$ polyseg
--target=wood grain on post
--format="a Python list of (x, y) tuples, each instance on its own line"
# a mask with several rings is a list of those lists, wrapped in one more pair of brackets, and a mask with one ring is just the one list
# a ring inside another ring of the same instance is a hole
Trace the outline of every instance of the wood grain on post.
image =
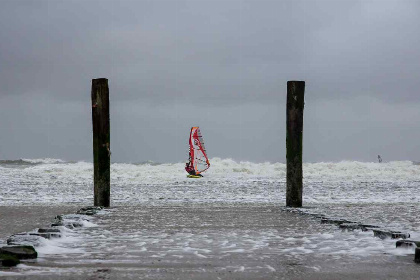
[(108, 78), (92, 79), (92, 92), (91, 90), (92, 108), (93, 136), (93, 151), (94, 173), (94, 205), (97, 206), (110, 207), (110, 128), (109, 105), (109, 97)]
[(302, 207), (302, 194), (303, 190), (302, 173), (302, 148), (303, 126), (304, 95), (305, 87), (305, 81), (287, 81), (287, 111), (286, 146), (287, 170), (286, 197), (286, 206), (291, 207)]

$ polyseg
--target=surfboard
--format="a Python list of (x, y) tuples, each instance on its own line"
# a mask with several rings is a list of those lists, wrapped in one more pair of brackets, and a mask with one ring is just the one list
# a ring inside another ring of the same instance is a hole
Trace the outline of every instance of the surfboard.
[(194, 175), (187, 175), (188, 178), (201, 178), (204, 176)]
[(195, 175), (190, 175), (186, 177), (193, 178), (198, 178), (196, 177), (188, 177), (191, 176), (195, 176), (202, 177), (198, 175), (207, 170), (210, 166), (210, 162), (209, 162), (203, 138), (199, 127), (192, 127), (190, 132), (189, 143), (189, 159), (187, 163), (185, 168), (187, 172), (192, 173), (191, 171), (195, 171)]

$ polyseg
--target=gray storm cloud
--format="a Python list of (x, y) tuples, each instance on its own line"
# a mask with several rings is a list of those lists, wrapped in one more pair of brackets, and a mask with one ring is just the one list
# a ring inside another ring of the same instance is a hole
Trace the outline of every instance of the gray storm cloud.
[(90, 82), (92, 78), (105, 77), (109, 79), (111, 96), (111, 143), (114, 161), (137, 162), (148, 160), (163, 162), (177, 162), (185, 160), (187, 139), (190, 125), (201, 125), (209, 156), (255, 161), (285, 161), (285, 115), (286, 81), (291, 80), (306, 80), (306, 101), (304, 131), (304, 161), (352, 160), (374, 161), (378, 153), (386, 160), (415, 160), (420, 158), (417, 144), (419, 137), (419, 78), (420, 38), (417, 34), (420, 27), (420, 5), (418, 1), (240, 1), (15, 1), (4, 0), (0, 12), (0, 158), (52, 157), (73, 160), (91, 160)]

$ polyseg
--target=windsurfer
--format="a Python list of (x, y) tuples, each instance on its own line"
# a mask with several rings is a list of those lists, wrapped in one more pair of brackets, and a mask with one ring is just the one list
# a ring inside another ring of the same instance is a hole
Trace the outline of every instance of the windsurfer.
[(210, 166), (210, 164), (207, 156), (205, 146), (204, 148), (204, 143), (199, 127), (192, 127), (190, 132), (189, 143), (189, 157), (187, 163), (186, 161), (185, 170), (189, 173), (188, 178), (193, 178), (202, 177), (201, 173), (207, 170)]
[(191, 166), (191, 162), (187, 162), (186, 165), (185, 170), (191, 175), (195, 175), (195, 171), (192, 165)]
[(201, 174), (197, 174), (193, 166), (190, 161), (186, 163), (186, 165), (185, 169), (189, 174), (190, 175), (198, 176), (202, 176)]

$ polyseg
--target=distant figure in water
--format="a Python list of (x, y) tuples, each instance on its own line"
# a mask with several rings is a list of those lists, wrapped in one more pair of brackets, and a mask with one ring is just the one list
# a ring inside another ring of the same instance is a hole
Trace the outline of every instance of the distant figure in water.
[(378, 162), (381, 163), (382, 161), (382, 159), (380, 155), (378, 155)]

